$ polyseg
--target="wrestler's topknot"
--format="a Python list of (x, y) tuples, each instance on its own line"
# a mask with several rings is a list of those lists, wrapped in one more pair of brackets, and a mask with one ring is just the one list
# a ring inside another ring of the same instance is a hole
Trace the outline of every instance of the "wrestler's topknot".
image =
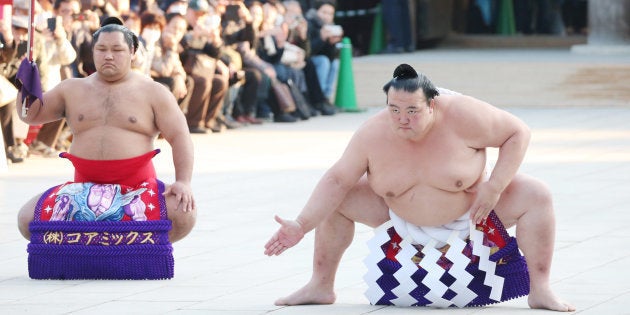
[(383, 86), (383, 91), (387, 94), (390, 89), (401, 90), (406, 92), (413, 93), (421, 88), (428, 101), (439, 95), (437, 88), (433, 84), (425, 75), (419, 73), (411, 66), (407, 64), (401, 64), (395, 68), (392, 79)]
[(124, 26), (123, 22), (117, 17), (112, 16), (104, 19), (101, 23), (100, 27), (93, 35), (93, 39), (92, 45), (94, 45), (102, 32), (108, 32), (119, 31), (124, 35), (125, 39), (128, 44), (130, 49), (133, 49), (134, 54), (136, 52), (139, 46), (139, 42), (138, 38), (134, 33)]
[(407, 64), (401, 64), (395, 68), (393, 75), (393, 78), (400, 80), (418, 78), (418, 74), (413, 67)]
[(103, 26), (112, 24), (119, 25), (123, 26), (124, 25), (122, 21), (118, 18), (114, 16), (109, 16), (102, 21), (100, 26), (103, 27)]

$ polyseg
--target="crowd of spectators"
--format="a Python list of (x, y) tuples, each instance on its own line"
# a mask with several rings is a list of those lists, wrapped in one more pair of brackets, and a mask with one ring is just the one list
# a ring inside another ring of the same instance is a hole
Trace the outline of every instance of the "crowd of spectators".
[[(344, 31), (333, 23), (336, 2), (329, 0), (304, 1), (166, 0), (40, 0), (35, 0), (33, 61), (38, 65), (44, 91), (51, 89), (63, 79), (88, 76), (95, 72), (92, 56), (92, 35), (106, 17), (117, 17), (138, 36), (139, 46), (133, 58), (132, 68), (160, 82), (173, 93), (186, 117), (190, 132), (195, 134), (216, 133), (253, 124), (272, 122), (292, 123), (318, 115), (335, 115), (336, 109), (330, 102), (338, 69), (338, 46)], [(4, 11), (0, 31), (1, 52), (0, 59), (0, 117), (7, 159), (15, 163), (21, 162), (31, 154), (53, 157), (69, 149), (72, 140), (63, 121), (28, 128), (19, 118), (15, 110), (15, 75), (22, 60), (27, 57), (29, 0), (14, 0), (10, 12)], [(289, 91), (288, 97), (295, 106), (287, 106), (284, 90)]]

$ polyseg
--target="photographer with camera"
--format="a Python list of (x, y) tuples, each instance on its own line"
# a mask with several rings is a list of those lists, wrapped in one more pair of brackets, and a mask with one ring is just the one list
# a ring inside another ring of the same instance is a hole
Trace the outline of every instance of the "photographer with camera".
[(197, 90), (202, 86), (197, 84), (198, 78), (195, 79), (195, 86), (193, 90), (193, 95), (186, 116), (191, 132), (204, 133), (208, 131), (215, 132), (221, 132), (223, 119), (222, 114), (223, 103), (229, 87), (229, 81), (230, 75), (228, 67), (219, 59), (224, 45), (220, 29), (221, 19), (213, 7), (205, 0), (191, 0), (188, 4), (186, 16), (189, 27), (181, 43), (185, 51), (181, 55), (187, 72), (193, 77), (204, 76), (203, 93), (204, 97), (202, 102), (194, 102), (195, 96), (203, 90)]
[(92, 33), (100, 26), (100, 18), (98, 14), (90, 9), (92, 7), (83, 7), (83, 5), (87, 6), (87, 3), (82, 4), (81, 0), (55, 0), (53, 7), (55, 14), (61, 17), (62, 21), (61, 25), (65, 31), (69, 40), (77, 53), (77, 57), (74, 63), (65, 68), (63, 74), (64, 78), (75, 77), (85, 77), (96, 71), (91, 51)]

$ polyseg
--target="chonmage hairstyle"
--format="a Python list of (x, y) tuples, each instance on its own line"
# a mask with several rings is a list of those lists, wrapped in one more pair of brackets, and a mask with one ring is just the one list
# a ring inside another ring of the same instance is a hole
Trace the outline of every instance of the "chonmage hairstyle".
[(134, 33), (124, 26), (122, 21), (115, 17), (108, 17), (103, 20), (100, 28), (93, 34), (92, 49), (98, 40), (101, 33), (105, 33), (120, 32), (124, 35), (125, 40), (130, 49), (134, 54), (137, 50), (139, 45), (138, 38)]
[(399, 64), (394, 71), (392, 79), (383, 86), (383, 91), (387, 94), (390, 89), (401, 90), (411, 93), (415, 92), (419, 89), (422, 89), (424, 94), (428, 101), (439, 95), (439, 92), (432, 82), (423, 74), (418, 74), (414, 68), (407, 64)]

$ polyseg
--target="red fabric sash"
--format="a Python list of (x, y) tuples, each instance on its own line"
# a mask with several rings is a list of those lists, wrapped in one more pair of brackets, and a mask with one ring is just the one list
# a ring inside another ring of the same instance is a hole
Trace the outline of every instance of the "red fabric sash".
[(121, 184), (131, 186), (135, 186), (148, 178), (156, 178), (156, 173), (151, 160), (154, 156), (160, 152), (159, 148), (144, 154), (133, 158), (116, 160), (90, 160), (81, 158), (65, 152), (60, 154), (61, 157), (69, 159), (74, 166), (75, 169), (74, 182), (90, 182), (102, 184), (111, 183)]

